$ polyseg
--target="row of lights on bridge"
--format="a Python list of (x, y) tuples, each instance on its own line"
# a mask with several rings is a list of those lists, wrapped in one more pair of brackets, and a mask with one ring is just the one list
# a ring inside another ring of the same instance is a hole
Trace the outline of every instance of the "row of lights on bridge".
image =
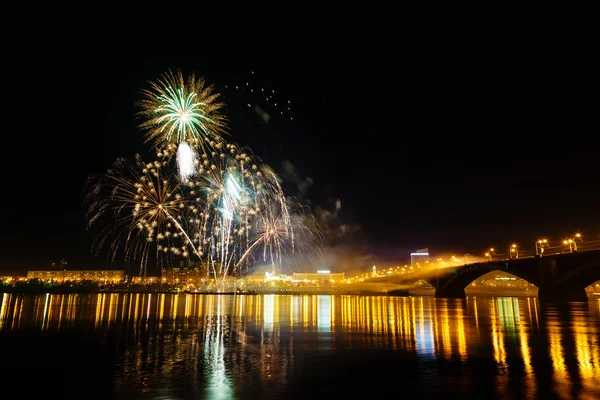
[[(578, 251), (577, 246), (576, 240), (582, 237), (581, 233), (575, 233), (572, 238), (568, 238), (563, 240), (563, 245), (568, 245), (570, 252)], [(544, 248), (546, 248), (550, 245), (548, 239), (544, 238), (545, 239), (538, 239), (535, 243), (536, 255), (542, 256), (544, 252)], [(509, 259), (519, 258), (519, 249), (518, 244), (514, 243), (509, 246)], [(491, 261), (496, 248), (491, 247), (483, 254)]]
[[(575, 233), (572, 238), (568, 238), (563, 240), (563, 245), (568, 245), (570, 252), (578, 251), (577, 246), (576, 240), (581, 238), (581, 233)], [(547, 239), (539, 239), (536, 243), (536, 255), (542, 256), (546, 247), (549, 247), (549, 243)]]

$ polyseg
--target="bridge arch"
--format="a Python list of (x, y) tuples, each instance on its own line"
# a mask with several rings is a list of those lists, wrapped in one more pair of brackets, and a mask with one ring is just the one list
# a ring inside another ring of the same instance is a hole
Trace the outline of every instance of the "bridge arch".
[(588, 301), (589, 297), (586, 289), (600, 280), (600, 258), (589, 259), (580, 264), (569, 266), (567, 271), (555, 282), (547, 287), (541, 288), (539, 292), (539, 297), (551, 301), (558, 301), (562, 300), (577, 301)]
[(596, 296), (600, 296), (600, 280), (597, 281), (590, 285), (585, 289), (588, 295), (588, 297), (592, 296), (592, 298), (595, 298)]
[(494, 271), (502, 271), (518, 278), (522, 279), (539, 288), (540, 285), (538, 269), (508, 268), (506, 264), (498, 263), (488, 263), (486, 264), (478, 264), (468, 265), (458, 270), (447, 278), (442, 281), (438, 282), (436, 293), (436, 297), (466, 297), (465, 288), (473, 282), (485, 275)]
[(413, 283), (413, 287), (424, 287), (428, 288), (432, 287), (433, 289), (435, 281), (434, 283), (431, 278), (421, 278), (419, 279)]
[(483, 295), (512, 296), (516, 295), (537, 296), (539, 288), (534, 284), (511, 273), (499, 270), (495, 270), (484, 274), (466, 286), (464, 290), (466, 295)]
[(557, 287), (568, 285), (573, 287), (581, 288), (585, 288), (597, 282), (600, 278), (600, 258), (589, 261), (570, 269), (569, 272), (565, 273), (557, 283)]

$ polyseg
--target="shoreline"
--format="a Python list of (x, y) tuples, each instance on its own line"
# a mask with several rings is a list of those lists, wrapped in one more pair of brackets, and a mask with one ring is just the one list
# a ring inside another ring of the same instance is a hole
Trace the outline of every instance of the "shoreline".
[[(125, 290), (98, 290), (96, 291), (31, 291), (27, 292), (23, 291), (2, 291), (0, 294), (33, 295), (56, 294), (180, 294), (203, 295), (287, 295), (297, 296), (318, 295), (366, 296), (405, 297), (435, 297), (435, 294), (428, 291), (403, 292), (399, 292), (357, 291), (334, 290), (296, 291), (270, 291), (266, 290), (246, 291), (226, 291), (222, 292), (206, 291), (200, 291), (196, 292), (188, 291), (144, 290), (127, 291)], [(474, 293), (472, 294), (467, 294), (467, 297), (483, 297), (487, 298), (502, 297), (521, 297), (525, 298), (532, 297), (539, 297), (534, 294), (490, 294)], [(589, 296), (590, 300), (597, 296)]]
[[(317, 295), (364, 296), (407, 297), (431, 297), (435, 298), (435, 291), (430, 289), (390, 290), (386, 291), (351, 289), (324, 289), (304, 290), (263, 290), (257, 289), (251, 290), (225, 291), (221, 292), (213, 291), (197, 291), (165, 289), (143, 290), (95, 290), (91, 289), (75, 290), (38, 290), (18, 290), (15, 288), (10, 288), (13, 290), (0, 290), (0, 295), (5, 294), (28, 295), (61, 294), (180, 294), (203, 295), (283, 295), (302, 296)], [(473, 292), (466, 293), (466, 297), (489, 298), (507, 297), (528, 298), (538, 298), (537, 293), (490, 293)], [(600, 296), (596, 295), (588, 294), (588, 299), (593, 300), (600, 299)]]

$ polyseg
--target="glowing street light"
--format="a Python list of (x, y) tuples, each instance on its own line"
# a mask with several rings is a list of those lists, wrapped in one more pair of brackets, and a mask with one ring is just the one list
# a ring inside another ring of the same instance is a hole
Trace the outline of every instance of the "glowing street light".
[(581, 238), (581, 234), (579, 233), (575, 233), (573, 238), (571, 238), (563, 240), (563, 244), (566, 245), (568, 244), (571, 252), (575, 251), (576, 252), (578, 251), (577, 246), (576, 239), (580, 239)]
[(575, 233), (573, 239), (574, 251), (578, 252), (576, 241), (577, 239), (581, 239), (582, 235), (581, 233)]
[(548, 241), (547, 239), (539, 239), (536, 243), (536, 248), (535, 246), (536, 251), (536, 255), (542, 256), (544, 251), (544, 246), (547, 245)]
[(484, 252), (485, 257), (488, 257), (490, 262), (491, 260), (492, 262), (492, 257), (490, 252), (486, 252), (485, 254)]
[(452, 254), (450, 261), (450, 267), (454, 266), (453, 265), (453, 262), (457, 262), (459, 260), (453, 255)]
[(512, 259), (513, 257), (513, 256), (517, 259), (519, 258), (518, 247), (518, 245), (514, 243), (510, 245), (509, 252), (509, 258)]
[[(573, 252), (573, 247), (574, 241), (571, 239), (566, 239), (568, 240), (563, 240), (563, 244), (566, 245), (568, 244), (569, 246), (570, 252)], [(576, 247), (576, 244), (575, 245)]]

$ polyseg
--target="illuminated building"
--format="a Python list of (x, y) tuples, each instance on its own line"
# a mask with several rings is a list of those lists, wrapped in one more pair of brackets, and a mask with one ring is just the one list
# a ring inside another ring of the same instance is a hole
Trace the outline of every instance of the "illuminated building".
[(171, 284), (186, 283), (199, 283), (203, 282), (207, 280), (206, 271), (205, 269), (195, 268), (171, 268), (162, 270), (161, 275), (161, 279), (163, 283)]
[(124, 280), (124, 270), (53, 270), (51, 271), (28, 271), (27, 275), (27, 279), (39, 279), (45, 281), (49, 280), (61, 283), (67, 281), (83, 281), (85, 280), (104, 283), (118, 283)]
[(429, 260), (429, 253), (428, 248), (423, 248), (425, 249), (420, 249), (415, 252), (411, 253), (411, 267), (416, 267), (418, 263), (420, 266), (424, 266)]
[(149, 276), (143, 277), (137, 276), (131, 278), (131, 283), (136, 284), (152, 284), (160, 282), (161, 278), (159, 277), (153, 276)]
[(319, 282), (324, 282), (329, 281), (336, 282), (342, 282), (345, 278), (345, 273), (332, 273), (328, 270), (320, 270), (315, 273), (293, 273), (292, 281)]
[(250, 285), (255, 284), (262, 284), (267, 282), (280, 281), (285, 281), (289, 282), (293, 279), (289, 275), (281, 274), (274, 274), (271, 272), (265, 271), (264, 274), (259, 274), (249, 275), (245, 277), (246, 283)]
[(246, 283), (250, 285), (255, 284), (262, 284), (264, 283), (266, 279), (266, 275), (262, 274), (258, 275), (250, 275), (245, 277)]

